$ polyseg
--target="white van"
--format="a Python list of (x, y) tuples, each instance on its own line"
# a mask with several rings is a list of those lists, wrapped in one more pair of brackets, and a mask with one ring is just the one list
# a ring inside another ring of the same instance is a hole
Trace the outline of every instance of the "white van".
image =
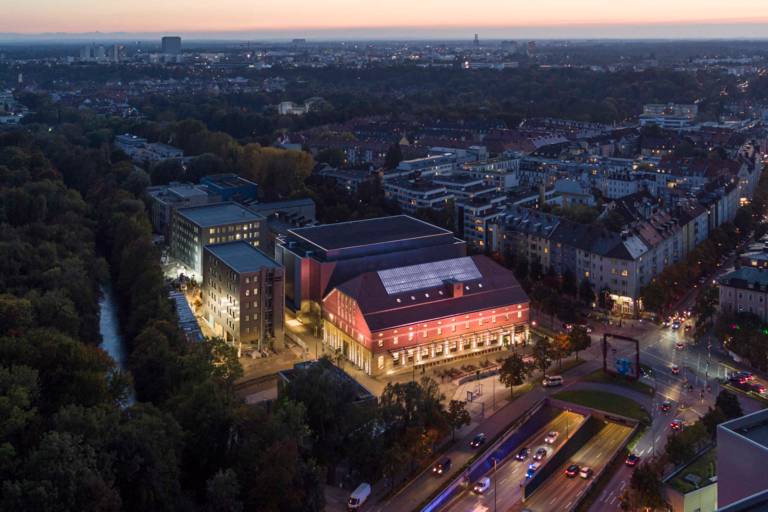
[(552, 376), (545, 376), (541, 384), (545, 387), (552, 387), (561, 386), (563, 383), (563, 377), (558, 375)]
[(347, 508), (349, 512), (358, 510), (363, 505), (370, 495), (371, 491), (371, 486), (367, 483), (361, 483), (351, 494), (349, 498)]

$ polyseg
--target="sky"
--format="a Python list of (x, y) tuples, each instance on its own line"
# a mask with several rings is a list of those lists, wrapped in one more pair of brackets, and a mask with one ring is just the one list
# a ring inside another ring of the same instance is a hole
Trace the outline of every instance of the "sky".
[(314, 36), (324, 38), (398, 38), (465, 37), (478, 33), (487, 38), (510, 37), (576, 37), (591, 38), (610, 37), (633, 38), (637, 37), (768, 38), (768, 0), (382, 0), (11, 0), (1, 0), (0, 33), (30, 34), (51, 33), (120, 33), (142, 34), (171, 33), (215, 37), (230, 35), (234, 38), (267, 35), (290, 37)]

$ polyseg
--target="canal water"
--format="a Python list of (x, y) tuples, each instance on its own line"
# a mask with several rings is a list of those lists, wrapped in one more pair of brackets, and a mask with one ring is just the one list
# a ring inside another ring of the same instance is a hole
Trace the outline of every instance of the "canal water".
[[(127, 371), (127, 362), (128, 352), (120, 328), (117, 305), (111, 284), (107, 283), (101, 287), (101, 297), (99, 303), (100, 308), (99, 329), (102, 339), (101, 348), (111, 356), (116, 363), (118, 368), (123, 371)], [(135, 401), (135, 397), (132, 389), (127, 399), (126, 407), (132, 405)]]

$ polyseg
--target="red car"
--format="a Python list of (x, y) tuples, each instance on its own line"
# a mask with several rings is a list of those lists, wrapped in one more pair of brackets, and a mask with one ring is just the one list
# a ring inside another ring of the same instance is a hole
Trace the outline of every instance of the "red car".
[(579, 473), (580, 469), (578, 465), (572, 464), (574, 465), (571, 465), (566, 469), (565, 474), (567, 477), (572, 478), (576, 477)]
[(679, 419), (675, 419), (670, 423), (670, 427), (673, 431), (678, 432), (684, 430), (685, 426), (685, 424), (683, 420)]
[(633, 467), (637, 465), (640, 460), (640, 457), (633, 453), (630, 453), (625, 460), (625, 464), (628, 466)]

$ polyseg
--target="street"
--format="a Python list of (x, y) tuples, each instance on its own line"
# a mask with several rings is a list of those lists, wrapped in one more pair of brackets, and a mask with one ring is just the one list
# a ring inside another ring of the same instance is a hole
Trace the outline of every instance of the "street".
[[(494, 500), (498, 509), (505, 510), (521, 500), (522, 487), (529, 464), (533, 461), (533, 454), (540, 448), (545, 448), (549, 454), (568, 439), (568, 433), (579, 426), (585, 418), (577, 413), (564, 411), (528, 439), (521, 445), (530, 448), (530, 454), (525, 461), (519, 461), (514, 458), (515, 451), (497, 466), (496, 475), (490, 474), (491, 480), (496, 482), (486, 493), (478, 495), (470, 490), (465, 491), (460, 497), (443, 510), (450, 511), (494, 510)], [(551, 444), (544, 443), (544, 439), (549, 431), (557, 431), (559, 435), (555, 443)], [(546, 458), (540, 464), (546, 464)]]

